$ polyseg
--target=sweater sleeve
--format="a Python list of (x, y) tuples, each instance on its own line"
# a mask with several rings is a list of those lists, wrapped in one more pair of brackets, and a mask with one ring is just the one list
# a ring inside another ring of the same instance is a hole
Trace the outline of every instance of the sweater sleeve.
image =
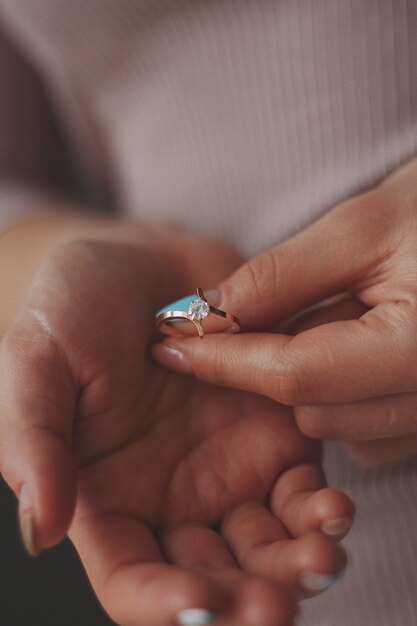
[(46, 205), (50, 208), (66, 199), (68, 192), (71, 166), (70, 162), (60, 130), (41, 80), (29, 63), (15, 46), (0, 24), (0, 229)]

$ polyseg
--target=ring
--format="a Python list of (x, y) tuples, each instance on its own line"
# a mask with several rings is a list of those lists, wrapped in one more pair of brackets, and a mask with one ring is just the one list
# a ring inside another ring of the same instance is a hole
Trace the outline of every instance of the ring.
[(188, 296), (170, 304), (158, 311), (155, 315), (155, 328), (168, 335), (199, 335), (202, 339), (205, 333), (214, 333), (223, 332), (236, 333), (240, 331), (240, 321), (236, 316), (216, 308), (208, 303), (201, 288), (197, 288), (197, 297), (194, 295)]

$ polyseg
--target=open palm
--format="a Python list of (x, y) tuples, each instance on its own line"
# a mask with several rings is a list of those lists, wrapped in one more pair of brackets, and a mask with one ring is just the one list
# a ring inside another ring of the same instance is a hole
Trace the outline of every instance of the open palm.
[(81, 242), (65, 247), (41, 266), (25, 303), (0, 348), (0, 370), (4, 383), (0, 399), (3, 416), (1, 462), (4, 476), (18, 494), (24, 483), (32, 495), (38, 546), (52, 545), (68, 529), (99, 599), (112, 618), (124, 626), (175, 624), (175, 616), (185, 609), (198, 608), (220, 612), (219, 624), (291, 624), (295, 598), (303, 595), (298, 583), (303, 572), (335, 573), (345, 566), (344, 552), (318, 529), (323, 521), (352, 514), (352, 504), (345, 496), (326, 487), (320, 464), (321, 445), (299, 433), (290, 409), (257, 395), (211, 386), (169, 371), (154, 363), (149, 353), (153, 311), (161, 304), (151, 262), (145, 256), (138, 258), (128, 246)]

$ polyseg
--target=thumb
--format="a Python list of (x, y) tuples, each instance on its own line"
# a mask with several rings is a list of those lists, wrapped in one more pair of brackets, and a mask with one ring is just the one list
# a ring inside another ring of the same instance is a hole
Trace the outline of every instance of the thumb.
[(219, 285), (216, 295), (207, 294), (209, 302), (238, 316), (242, 323), (243, 330), (269, 329), (280, 321), (313, 304), (338, 293), (347, 291), (385, 258), (389, 252), (390, 240), (392, 236), (392, 217), (395, 213), (388, 204), (384, 188), (378, 188), (342, 203), (305, 229), (276, 247), (250, 260)]
[(77, 390), (68, 365), (55, 339), (44, 330), (30, 325), (16, 323), (4, 337), (0, 345), (0, 376), (2, 383), (0, 393), (0, 469), (3, 477), (19, 498), (19, 519), (22, 538), (26, 548), (33, 555), (61, 540), (65, 535), (71, 520), (75, 504), (76, 480), (76, 469), (72, 451), (71, 436), (77, 397)]

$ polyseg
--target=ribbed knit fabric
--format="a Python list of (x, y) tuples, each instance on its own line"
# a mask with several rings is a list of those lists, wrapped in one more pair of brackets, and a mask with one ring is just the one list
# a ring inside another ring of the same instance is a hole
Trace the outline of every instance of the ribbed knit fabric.
[(334, 442), (325, 444), (325, 469), (330, 484), (351, 496), (357, 508), (357, 513), (352, 531), (343, 542), (348, 554), (350, 562), (340, 583), (319, 597), (302, 602), (302, 616), (299, 626), (415, 626), (417, 622), (417, 458), (400, 463), (387, 464), (371, 469), (360, 468), (347, 457), (342, 444)]
[[(0, 72), (0, 100), (26, 81), (25, 71), (41, 77), (65, 134), (88, 197), (125, 215), (144, 219), (167, 218), (186, 224), (189, 228), (228, 239), (249, 256), (273, 246), (308, 225), (339, 202), (372, 186), (417, 152), (417, 2), (411, 0), (123, 0), (0, 0), (0, 12), (10, 45), (18, 47), (28, 59), (19, 61), (23, 69)], [(347, 458), (340, 444), (327, 444), (326, 467), (330, 484), (345, 490), (358, 506), (358, 518), (346, 542), (352, 562), (342, 582), (321, 597), (303, 602), (302, 626), (417, 626), (417, 458), (372, 470), (359, 469)], [(47, 193), (49, 184), (35, 175), (37, 155), (43, 155), (48, 144), (52, 162), (53, 128), (44, 128), (28, 155), (27, 135), (21, 131), (20, 119), (30, 120), (29, 128), (38, 128), (47, 99), (41, 90), (28, 107), (23, 99), (9, 97), (20, 106), (0, 115), (0, 199), (4, 224), (27, 209), (28, 197), (21, 201), (1, 193), (19, 183), (26, 189), (41, 184)], [(21, 162), (34, 164), (33, 176), (19, 166)], [(13, 146), (14, 169), (9, 166), (7, 146)]]

